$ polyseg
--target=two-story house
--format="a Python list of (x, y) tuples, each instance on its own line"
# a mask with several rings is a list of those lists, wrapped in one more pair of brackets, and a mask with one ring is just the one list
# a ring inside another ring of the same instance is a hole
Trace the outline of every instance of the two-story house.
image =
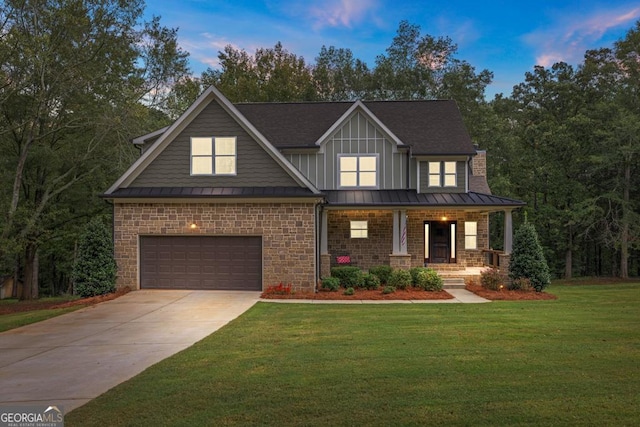
[(525, 203), (491, 194), (486, 181), (486, 155), (473, 146), (454, 101), (375, 101), (300, 103), (231, 103), (214, 87), (205, 91), (189, 109), (170, 126), (132, 140), (143, 154), (104, 195), (114, 205), (114, 235), (119, 287), (154, 288), (261, 290), (278, 283), (291, 283), (296, 290), (313, 291), (319, 278), (330, 274), (330, 268), (343, 259), (363, 269), (384, 264), (399, 268), (425, 265), (452, 270), (483, 266), (483, 251), (489, 248), (488, 214), (494, 211), (505, 211), (505, 253), (511, 250), (511, 211)]

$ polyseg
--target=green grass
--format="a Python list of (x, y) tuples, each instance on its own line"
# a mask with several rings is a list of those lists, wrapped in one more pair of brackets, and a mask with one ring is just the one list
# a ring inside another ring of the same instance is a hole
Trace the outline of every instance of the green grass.
[(7, 314), (0, 315), (0, 333), (5, 331), (41, 321), (83, 308), (83, 306), (74, 306), (60, 309), (47, 309), (30, 311)]
[(489, 304), (306, 305), (260, 303), (229, 325), (190, 348), (158, 364), (64, 417), (68, 425), (356, 425), (636, 425), (640, 419), (640, 283), (609, 286), (552, 287), (559, 300), (551, 301), (494, 302)]
[(50, 309), (51, 304), (59, 304), (76, 299), (78, 298), (74, 296), (66, 296), (64, 297), (48, 297), (33, 301), (19, 301), (16, 299), (10, 299), (0, 300), (0, 308), (10, 306), (17, 306), (27, 304), (35, 309), (27, 311), (18, 311), (14, 313), (4, 314), (0, 314), (0, 332), (2, 332), (19, 327), (38, 322), (70, 312), (83, 307), (84, 306), (77, 306), (59, 309)]

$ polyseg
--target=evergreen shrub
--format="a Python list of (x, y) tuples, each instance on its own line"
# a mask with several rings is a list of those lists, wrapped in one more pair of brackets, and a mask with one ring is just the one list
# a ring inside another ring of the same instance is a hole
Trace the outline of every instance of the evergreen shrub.
[(74, 284), (75, 293), (82, 297), (90, 297), (114, 292), (117, 270), (117, 266), (113, 254), (113, 244), (111, 234), (100, 218), (94, 218), (88, 223), (84, 232), (80, 238), (78, 249), (78, 257), (74, 265), (72, 273)]

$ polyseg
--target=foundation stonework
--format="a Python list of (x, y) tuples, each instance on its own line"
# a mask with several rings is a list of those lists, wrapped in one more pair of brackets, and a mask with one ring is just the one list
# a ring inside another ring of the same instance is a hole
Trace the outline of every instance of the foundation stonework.
[[(139, 288), (138, 256), (139, 252), (138, 244), (140, 235), (163, 235), (262, 236), (263, 288), (280, 283), (291, 284), (296, 291), (313, 291), (315, 287), (315, 209), (312, 203), (114, 203), (114, 227), (115, 257), (118, 264), (117, 287)], [(195, 229), (189, 228), (192, 223), (197, 224)]]

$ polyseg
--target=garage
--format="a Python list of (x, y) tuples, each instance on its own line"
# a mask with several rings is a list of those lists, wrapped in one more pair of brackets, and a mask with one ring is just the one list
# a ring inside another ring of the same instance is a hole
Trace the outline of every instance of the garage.
[(140, 236), (140, 289), (182, 289), (205, 290), (241, 290), (262, 291), (262, 238), (258, 236)]

